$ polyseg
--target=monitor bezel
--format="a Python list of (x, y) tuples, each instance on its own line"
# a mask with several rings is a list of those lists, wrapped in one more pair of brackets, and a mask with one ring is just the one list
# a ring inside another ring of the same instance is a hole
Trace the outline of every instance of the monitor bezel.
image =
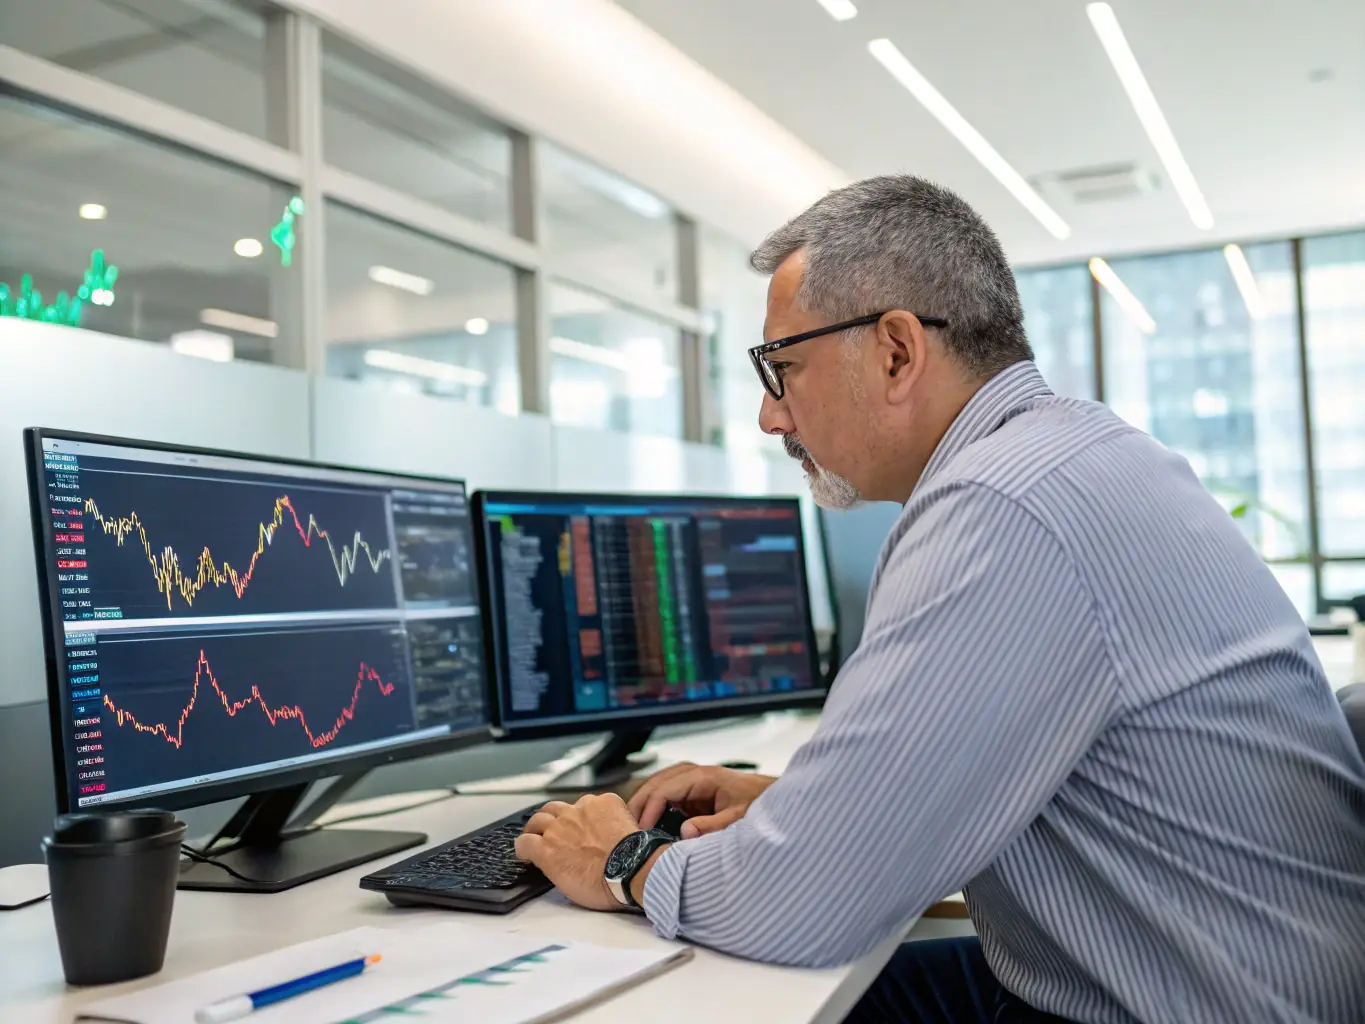
[[(667, 725), (735, 718), (782, 710), (821, 708), (828, 696), (830, 683), (821, 670), (813, 623), (806, 561), (805, 536), (799, 497), (783, 495), (739, 495), (525, 491), (477, 489), (471, 499), (480, 585), (487, 606), (484, 617), (485, 647), (492, 659), (486, 677), (489, 687), (489, 706), (499, 740), (537, 739), (629, 730), (647, 730)], [(494, 504), (550, 502), (635, 504), (674, 501), (687, 504), (764, 504), (789, 506), (796, 514), (798, 525), (798, 564), (805, 601), (805, 632), (813, 689), (792, 693), (763, 695), (751, 698), (720, 698), (696, 704), (685, 703), (644, 715), (631, 712), (584, 715), (571, 720), (548, 723), (505, 722), (502, 707), (503, 646), (494, 622), (498, 612), (498, 599), (488, 558), (485, 506), (491, 499)]]
[[(237, 458), (281, 466), (365, 474), (379, 478), (460, 487), (470, 508), (470, 529), (475, 532), (470, 491), (464, 479), (402, 472), (301, 459), (33, 426), (24, 430), (26, 470), (43, 627), (49, 725), (59, 812), (120, 810), (136, 806), (178, 810), (243, 797), (341, 775), (360, 774), (381, 766), (465, 749), (494, 739), (493, 714), (489, 708), (484, 725), (438, 737), (381, 749), (350, 757), (344, 755), (316, 762), (147, 796), (134, 797), (81, 807), (68, 789), (64, 726), (61, 701), (65, 690), (65, 668), (57, 646), (58, 631), (62, 629), (60, 597), (48, 571), (48, 517), (43, 499), (43, 443), (46, 439), (117, 446), (208, 457)], [(489, 608), (483, 594), (480, 574), (476, 569), (475, 594), (483, 620)], [(483, 662), (484, 692), (489, 693), (490, 670), (485, 649)], [(480, 623), (486, 638), (487, 623)]]

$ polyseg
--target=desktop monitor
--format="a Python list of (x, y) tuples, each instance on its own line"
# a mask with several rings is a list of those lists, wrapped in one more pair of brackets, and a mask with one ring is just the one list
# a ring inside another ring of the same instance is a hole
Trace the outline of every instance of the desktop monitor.
[(654, 726), (821, 703), (825, 694), (812, 627), (800, 509), (797, 499), (480, 492), (473, 498), (480, 564), (488, 599), (495, 720), (507, 738), (608, 731), (613, 735), (593, 759), (563, 785), (575, 787), (609, 785), (628, 773), (627, 757), (642, 747)]
[(59, 805), (62, 812), (147, 806), (175, 809), (243, 796), (250, 797), (215, 841), (214, 862), (188, 867), (181, 880), (184, 888), (255, 888), (272, 891), (424, 841), (420, 834), (298, 828), (297, 808), (312, 781), (334, 775), (351, 784), (372, 767), (490, 739), (483, 632), (464, 482), (413, 477), (39, 429), (26, 431), (27, 461), (45, 629), (50, 713)]
[(872, 578), (883, 546), (903, 507), (893, 502), (875, 502), (847, 510), (820, 509), (828, 575), (834, 596), (839, 658), (845, 661), (860, 643)]

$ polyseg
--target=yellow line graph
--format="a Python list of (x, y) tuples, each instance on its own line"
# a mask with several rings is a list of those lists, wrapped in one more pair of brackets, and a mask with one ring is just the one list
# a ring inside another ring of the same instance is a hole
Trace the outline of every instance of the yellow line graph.
[(178, 554), (169, 545), (159, 553), (155, 552), (136, 510), (123, 517), (104, 517), (93, 499), (85, 499), (85, 510), (101, 528), (105, 535), (113, 537), (121, 548), (129, 536), (136, 535), (144, 549), (159, 591), (165, 596), (168, 610), (173, 609), (173, 597), (177, 592), (190, 608), (199, 592), (211, 584), (216, 588), (228, 583), (240, 599), (248, 588), (259, 558), (272, 543), (277, 530), (284, 524), (287, 512), (305, 546), (311, 548), (313, 539), (320, 538), (326, 543), (339, 584), (343, 586), (355, 572), (362, 551), (371, 570), (376, 574), (391, 555), (387, 548), (374, 552), (357, 529), (351, 543), (337, 549), (327, 531), (319, 527), (313, 516), (309, 515), (306, 528), (287, 495), (276, 499), (272, 520), (259, 524), (257, 546), (244, 572), (239, 572), (226, 561), (219, 564), (207, 545), (201, 552), (192, 573), (182, 571)]

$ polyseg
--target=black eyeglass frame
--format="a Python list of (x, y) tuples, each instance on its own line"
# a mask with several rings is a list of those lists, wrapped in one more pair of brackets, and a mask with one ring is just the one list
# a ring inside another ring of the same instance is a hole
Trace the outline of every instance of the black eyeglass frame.
[[(765, 369), (768, 354), (796, 344), (822, 336), (876, 323), (890, 311), (877, 312), (761, 344), (747, 349), (751, 361), (765, 389), (774, 400), (780, 401), (785, 393), (784, 380), (769, 368)], [(943, 329), (949, 327), (949, 320), (937, 317), (916, 315), (923, 327)]]

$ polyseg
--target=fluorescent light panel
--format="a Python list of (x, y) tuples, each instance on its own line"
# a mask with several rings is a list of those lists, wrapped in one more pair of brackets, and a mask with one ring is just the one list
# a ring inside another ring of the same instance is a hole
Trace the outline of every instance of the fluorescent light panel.
[(200, 322), (206, 325), (272, 339), (278, 337), (278, 324), (273, 321), (215, 308), (205, 308), (200, 311)]
[(180, 354), (222, 363), (230, 362), (234, 359), (235, 348), (233, 339), (229, 336), (220, 333), (196, 329), (172, 334), (170, 340), (171, 349)]
[(1104, 259), (1096, 257), (1089, 261), (1089, 270), (1097, 281), (1108, 291), (1132, 322), (1145, 334), (1154, 334), (1158, 327), (1141, 302), (1122, 281)]
[(234, 254), (247, 259), (259, 257), (263, 251), (263, 245), (258, 239), (250, 237), (244, 237), (237, 240), (234, 244)]
[(1253, 272), (1241, 247), (1235, 244), (1229, 244), (1224, 247), (1223, 251), (1231, 273), (1245, 304), (1249, 314), (1253, 320), (1263, 319), (1268, 313)]
[(868, 51), (899, 82), (965, 147), (1057, 239), (1069, 238), (1071, 230), (1065, 222), (1028, 183), (910, 62), (893, 42), (882, 37), (868, 43)]
[(1188, 164), (1150, 87), (1128, 43), (1112, 7), (1103, 1), (1087, 4), (1087, 14), (1148, 136), (1157, 152), (1176, 191), (1196, 227), (1207, 230), (1213, 226), (1213, 216)]
[(78, 212), (80, 218), (90, 220), (104, 220), (107, 216), (107, 209), (104, 205), (96, 203), (85, 203), (80, 206)]
[(850, 20), (856, 16), (858, 12), (857, 7), (849, 0), (816, 0), (834, 20), (841, 22)]
[(445, 362), (413, 356), (382, 349), (368, 349), (362, 358), (366, 365), (376, 368), (446, 382), (461, 384), (472, 387), (486, 386), (489, 379), (488, 374), (478, 370)]
[(434, 291), (434, 282), (429, 279), (381, 265), (375, 265), (368, 268), (368, 278), (374, 282), (422, 296), (429, 296)]
[(552, 353), (604, 366), (630, 374), (657, 374), (661, 377), (670, 377), (679, 374), (678, 368), (665, 364), (653, 365), (627, 353), (604, 347), (561, 337), (551, 337), (549, 344)]

